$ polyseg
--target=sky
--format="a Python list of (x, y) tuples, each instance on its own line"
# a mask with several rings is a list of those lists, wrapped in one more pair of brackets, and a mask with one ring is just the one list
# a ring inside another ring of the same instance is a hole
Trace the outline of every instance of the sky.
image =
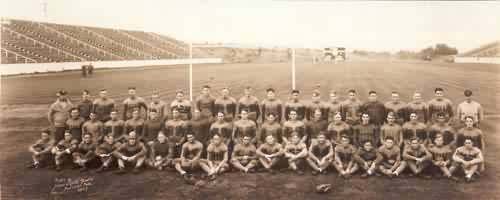
[[(458, 2), (444, 1), (440, 2), (408, 1), (401, 2), (361, 1), (294, 0), (254, 0), (250, 1), (230, 0), (104, 0), (0, 0), (0, 16), (15, 19), (23, 19), (68, 24), (139, 30), (164, 34), (188, 42), (233, 43), (268, 47), (275, 46), (304, 48), (343, 47), (375, 51), (386, 51), (395, 52), (401, 50), (417, 51), (437, 43), (445, 43), (463, 52), (500, 39), (500, 1)], [(47, 3), (47, 10), (43, 12), (43, 2)]]

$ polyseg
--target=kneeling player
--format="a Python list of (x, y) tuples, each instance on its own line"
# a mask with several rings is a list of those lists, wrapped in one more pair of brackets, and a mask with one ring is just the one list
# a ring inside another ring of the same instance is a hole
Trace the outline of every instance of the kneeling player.
[(121, 142), (115, 141), (113, 134), (109, 134), (104, 137), (104, 142), (98, 146), (96, 150), (96, 154), (100, 160), (102, 164), (97, 170), (98, 173), (108, 170), (115, 161), (117, 159), (111, 154), (117, 149), (121, 146)]
[(207, 159), (203, 159), (200, 163), (201, 168), (204, 170), (211, 179), (215, 178), (216, 174), (220, 174), (228, 170), (229, 166), (227, 162), (228, 160), (228, 149), (226, 145), (222, 142), (222, 138), (218, 135), (214, 135), (210, 143), (207, 148)]
[(29, 150), (32, 154), (32, 156), (33, 162), (26, 167), (31, 168), (38, 168), (42, 166), (41, 162), (42, 164), (48, 164), (50, 159), (51, 149), (53, 148), (54, 142), (55, 141), (50, 138), (50, 130), (49, 129), (42, 131), (40, 139), (36, 141), (36, 143), (30, 146)]
[[(474, 146), (473, 147), (473, 143), (471, 139), (467, 138), (466, 140), (465, 138), (464, 146), (457, 148), (453, 156), (454, 163), (459, 166), (456, 166), (462, 168), (465, 174), (465, 178), (466, 182), (470, 182), (474, 180), (472, 176), (478, 171), (478, 169), (483, 161), (484, 161), (482, 153), (480, 149)], [(452, 171), (454, 170), (449, 170)]]
[[(418, 176), (422, 176), (422, 171), (426, 169), (429, 166), (431, 158), (432, 157), (430, 153), (423, 144), (420, 143), (418, 138), (415, 137), (411, 139), (410, 140), (409, 146), (404, 149), (403, 154), (403, 159), (406, 166), (410, 169), (413, 174)], [(427, 178), (429, 176), (423, 176)]]
[(340, 140), (340, 144), (338, 144), (335, 148), (335, 160), (333, 163), (334, 167), (336, 168), (339, 173), (339, 176), (341, 176), (345, 178), (348, 178), (354, 173), (358, 170), (358, 166), (356, 162), (354, 162), (354, 155), (356, 151), (356, 148), (352, 145), (350, 144), (350, 140), (349, 136), (345, 135), (342, 135)]
[(195, 139), (194, 135), (190, 133), (186, 134), (187, 142), (182, 145), (180, 157), (176, 161), (175, 167), (178, 172), (185, 178), (187, 178), (188, 174), (185, 170), (191, 171), (199, 168), (199, 162), (203, 148), (203, 144)]
[(373, 175), (377, 172), (375, 172), (376, 168), (376, 164), (375, 160), (377, 159), (377, 152), (373, 145), (374, 140), (366, 140), (363, 144), (362, 148), (359, 148), (355, 155), (354, 154), (354, 158), (360, 168), (366, 172), (361, 175), (362, 179)]
[(299, 166), (303, 165), (306, 157), (308, 156), (306, 144), (302, 142), (297, 134), (294, 134), (291, 138), (291, 142), (287, 144), (286, 143), (284, 155), (288, 160), (289, 167), (298, 174), (301, 175), (305, 172), (299, 169)]
[(151, 141), (152, 143), (150, 153), (150, 157), (147, 161), (146, 163), (151, 167), (161, 171), (162, 170), (166, 167), (173, 167), (173, 146), (169, 144), (166, 140), (166, 137), (163, 132), (160, 131), (157, 136), (157, 140)]
[(138, 140), (136, 133), (132, 131), (128, 136), (127, 142), (123, 144), (114, 152), (114, 156), (117, 158), (118, 162), (119, 170), (115, 173), (122, 174), (126, 173), (125, 166), (126, 168), (126, 164), (130, 164), (134, 166), (132, 172), (136, 174), (140, 172), (140, 168), (141, 168), (145, 160), (146, 156), (146, 148), (144, 144)]
[(83, 172), (88, 170), (88, 164), (92, 163), (96, 158), (95, 150), (97, 145), (96, 144), (92, 139), (92, 135), (89, 133), (85, 133), (83, 136), (83, 140), (78, 146), (78, 147), (75, 152), (72, 153), (74, 163), (81, 167), (80, 171)]
[(236, 168), (246, 173), (255, 171), (252, 169), (255, 167), (257, 163), (256, 158), (256, 147), (252, 144), (251, 143), (251, 137), (247, 135), (245, 135), (242, 140), (242, 143), (236, 145), (233, 150), (232, 155), (231, 164)]
[(52, 154), (54, 154), (54, 158), (56, 166), (56, 170), (58, 171), (62, 170), (62, 166), (66, 161), (70, 161), (72, 152), (75, 150), (78, 144), (78, 141), (73, 139), (71, 133), (69, 132), (65, 132), (64, 134), (64, 138), (58, 142), (56, 146), (52, 148)]
[(259, 161), (267, 171), (273, 174), (274, 173), (274, 169), (279, 160), (283, 154), (283, 152), (282, 145), (276, 142), (273, 136), (270, 135), (266, 137), (266, 143), (263, 144), (258, 148), (256, 152), (259, 157)]
[(376, 163), (378, 166), (378, 170), (385, 175), (386, 175), (391, 178), (391, 177), (395, 176), (397, 177), (403, 170), (405, 166), (401, 161), (400, 149), (399, 146), (395, 146), (394, 142), (394, 138), (391, 137), (391, 136), (387, 136), (384, 143), (378, 150), (379, 155), (377, 157)]
[(445, 177), (456, 181), (458, 180), (457, 178), (452, 176), (452, 171), (449, 170), (454, 170), (455, 167), (448, 167), (451, 165), (452, 157), (452, 152), (451, 148), (447, 145), (444, 145), (444, 139), (442, 135), (438, 134), (434, 140), (434, 145), (430, 146), (429, 150), (432, 155), (432, 163), (434, 167), (439, 169), (444, 175)]
[(327, 140), (326, 137), (323, 132), (320, 132), (317, 136), (314, 142), (312, 142), (310, 147), (309, 150), (309, 156), (307, 157), (307, 161), (311, 168), (313, 169), (312, 174), (315, 175), (319, 173), (326, 173), (326, 169), (331, 165), (333, 158), (334, 153), (333, 152), (333, 147), (330, 141)]

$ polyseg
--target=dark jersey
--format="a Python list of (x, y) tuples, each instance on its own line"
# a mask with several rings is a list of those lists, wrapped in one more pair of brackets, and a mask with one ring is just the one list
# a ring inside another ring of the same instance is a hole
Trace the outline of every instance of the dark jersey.
[(262, 121), (265, 121), (266, 116), (271, 113), (273, 113), (276, 117), (276, 121), (281, 123), (283, 111), (283, 105), (281, 101), (282, 100), (275, 99), (277, 100), (274, 100), (264, 99), (261, 104), (262, 114)]
[(95, 99), (93, 103), (93, 110), (96, 115), (96, 118), (102, 122), (105, 122), (109, 120), (111, 111), (114, 109), (115, 105), (115, 103), (113, 99), (108, 98), (104, 99), (98, 98), (99, 99)]
[(291, 110), (296, 111), (297, 115), (297, 120), (303, 120), (305, 117), (306, 113), (306, 105), (299, 101), (295, 102), (294, 101), (290, 101), (285, 103), (284, 114), (285, 120), (289, 120), (289, 115)]
[(80, 115), (83, 119), (88, 120), (93, 107), (93, 102), (91, 100), (87, 99), (88, 100), (84, 100), (78, 103), (77, 107), (79, 111)]
[(368, 113), (368, 114), (370, 117), (370, 123), (377, 125), (379, 125), (379, 126), (383, 124), (387, 116), (385, 105), (378, 101), (374, 101), (376, 102), (366, 102), (366, 103), (362, 105), (360, 109), (362, 113)]
[(159, 132), (164, 129), (164, 121), (158, 118), (158, 119), (153, 120), (151, 119), (144, 122), (143, 130), (142, 134), (143, 140), (148, 142), (151, 141), (155, 140), (157, 137)]

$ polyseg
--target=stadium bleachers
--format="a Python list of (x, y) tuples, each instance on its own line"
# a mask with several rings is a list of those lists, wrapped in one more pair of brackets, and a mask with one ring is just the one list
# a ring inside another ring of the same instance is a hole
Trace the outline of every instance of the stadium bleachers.
[(120, 60), (142, 60), (184, 58), (188, 56), (187, 44), (169, 37), (154, 33), (149, 33), (141, 31), (125, 30), (57, 24), (22, 20), (9, 19), (2, 23), (1, 33), (2, 55), (1, 64), (36, 62), (40, 63), (55, 62), (101, 61)]

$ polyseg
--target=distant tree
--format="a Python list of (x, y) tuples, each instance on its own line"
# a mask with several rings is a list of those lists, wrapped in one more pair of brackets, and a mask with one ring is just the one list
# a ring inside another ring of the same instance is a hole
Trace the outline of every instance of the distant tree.
[(434, 52), (434, 55), (456, 55), (458, 52), (456, 48), (449, 47), (448, 45), (442, 43), (440, 44), (436, 44)]

